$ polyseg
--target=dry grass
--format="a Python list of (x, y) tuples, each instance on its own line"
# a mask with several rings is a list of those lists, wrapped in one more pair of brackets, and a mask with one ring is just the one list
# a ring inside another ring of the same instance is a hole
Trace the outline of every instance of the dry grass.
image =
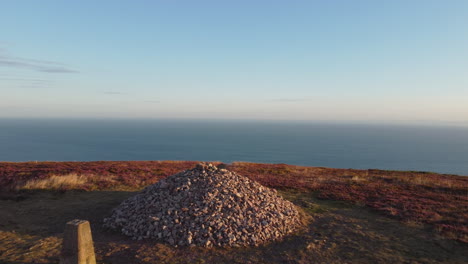
[(89, 177), (84, 175), (72, 174), (66, 175), (53, 175), (48, 178), (39, 179), (35, 179), (29, 180), (23, 183), (16, 186), (16, 190), (63, 190), (78, 189), (83, 187), (88, 181)]

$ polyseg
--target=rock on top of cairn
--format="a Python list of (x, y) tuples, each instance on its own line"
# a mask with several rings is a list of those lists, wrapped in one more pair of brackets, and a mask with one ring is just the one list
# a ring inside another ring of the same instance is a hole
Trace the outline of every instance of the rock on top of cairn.
[(178, 173), (161, 180), (155, 184), (149, 186), (136, 195), (126, 200), (112, 211), (112, 215), (104, 220), (104, 226), (116, 230), (135, 239), (154, 239), (174, 245), (187, 246), (192, 245), (209, 247), (214, 246), (255, 246), (268, 242), (278, 240), (295, 231), (301, 224), (300, 214), (294, 205), (277, 194), (276, 190), (265, 187), (260, 184), (234, 172), (219, 168), (211, 164), (199, 163), (195, 168)]

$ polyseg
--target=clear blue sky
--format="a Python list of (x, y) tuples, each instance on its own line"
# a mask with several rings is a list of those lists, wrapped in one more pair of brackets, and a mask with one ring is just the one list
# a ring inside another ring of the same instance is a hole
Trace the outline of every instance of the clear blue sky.
[(270, 119), (352, 121), (447, 122), (468, 123), (468, 0), (328, 1), (253, 1), (176, 1), (47, 1), (2, 0), (0, 9), (0, 117), (187, 118)]

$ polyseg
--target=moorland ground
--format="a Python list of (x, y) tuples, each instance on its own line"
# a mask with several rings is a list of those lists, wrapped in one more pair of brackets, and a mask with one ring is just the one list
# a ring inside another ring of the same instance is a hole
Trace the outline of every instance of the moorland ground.
[(277, 189), (283, 197), (295, 203), (314, 218), (305, 231), (288, 237), (283, 241), (252, 248), (221, 248), (207, 249), (195, 247), (174, 247), (155, 241), (136, 241), (117, 233), (102, 229), (102, 219), (110, 214), (111, 210), (121, 202), (146, 186), (179, 171), (193, 167), (197, 162), (155, 161), (136, 162), (56, 162), (0, 163), (0, 263), (57, 263), (64, 226), (67, 221), (77, 218), (90, 220), (92, 228), (98, 262), (103, 263), (437, 263), (468, 263), (468, 177), (421, 172), (339, 169), (294, 166), (282, 164), (260, 164), (239, 162), (228, 165), (228, 169), (257, 181), (266, 186)]

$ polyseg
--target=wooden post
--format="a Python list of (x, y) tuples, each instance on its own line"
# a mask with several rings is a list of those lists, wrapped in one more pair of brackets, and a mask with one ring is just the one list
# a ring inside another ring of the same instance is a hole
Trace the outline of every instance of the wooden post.
[(63, 245), (60, 258), (60, 264), (96, 264), (93, 242), (91, 232), (90, 225), (89, 221), (76, 219), (75, 220), (69, 221), (66, 225), (63, 240)]

